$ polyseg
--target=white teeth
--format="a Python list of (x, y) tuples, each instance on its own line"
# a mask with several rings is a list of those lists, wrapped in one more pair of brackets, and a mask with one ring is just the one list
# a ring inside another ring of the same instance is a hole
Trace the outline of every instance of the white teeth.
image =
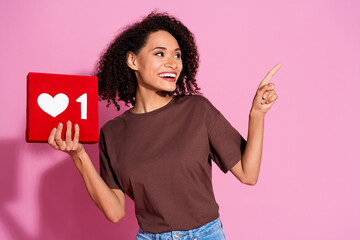
[(175, 78), (176, 76), (176, 74), (170, 73), (162, 73), (164, 74), (159, 74), (160, 77), (168, 77)]

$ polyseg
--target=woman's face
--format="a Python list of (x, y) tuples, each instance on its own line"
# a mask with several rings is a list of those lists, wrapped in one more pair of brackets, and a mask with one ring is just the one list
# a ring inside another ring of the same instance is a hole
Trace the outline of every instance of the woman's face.
[(169, 32), (161, 30), (150, 34), (145, 45), (137, 55), (131, 53), (128, 57), (128, 66), (134, 70), (137, 78), (138, 87), (142, 88), (141, 91), (148, 90), (157, 92), (162, 91), (174, 91), (176, 88), (176, 82), (183, 68), (181, 56), (181, 51), (177, 41)]

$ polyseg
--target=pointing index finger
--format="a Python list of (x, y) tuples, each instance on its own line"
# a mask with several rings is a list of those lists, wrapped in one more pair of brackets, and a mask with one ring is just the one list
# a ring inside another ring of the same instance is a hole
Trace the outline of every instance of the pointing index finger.
[(272, 77), (282, 65), (283, 64), (279, 63), (273, 68), (272, 68), (261, 82), (259, 86), (259, 88), (260, 88), (266, 84), (269, 83), (269, 82)]

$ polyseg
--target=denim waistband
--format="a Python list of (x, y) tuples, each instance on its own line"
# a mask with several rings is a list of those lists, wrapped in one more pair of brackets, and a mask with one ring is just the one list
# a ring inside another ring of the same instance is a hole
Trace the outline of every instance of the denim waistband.
[(140, 227), (139, 229), (139, 233), (140, 233), (148, 238), (152, 240), (165, 240), (178, 239), (187, 236), (191, 239), (197, 240), (195, 238), (199, 238), (212, 232), (215, 231), (223, 226), (220, 217), (218, 217), (218, 218), (198, 228), (193, 229), (189, 230), (171, 231), (162, 233), (152, 233), (144, 232)]

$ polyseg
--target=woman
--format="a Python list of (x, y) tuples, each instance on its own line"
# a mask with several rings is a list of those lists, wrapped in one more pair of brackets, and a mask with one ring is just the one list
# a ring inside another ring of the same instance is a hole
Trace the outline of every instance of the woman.
[(100, 98), (114, 104), (119, 111), (118, 99), (124, 101), (126, 105), (130, 103), (134, 106), (117, 117), (107, 122), (100, 130), (99, 148), (100, 156), (100, 175), (98, 174), (84, 148), (79, 142), (79, 127), (76, 123), (73, 141), (71, 135), (72, 124), (68, 121), (64, 142), (61, 138), (62, 124), (52, 130), (48, 142), (54, 148), (66, 152), (71, 156), (81, 175), (91, 198), (108, 219), (115, 224), (125, 216), (125, 193), (134, 201), (139, 230), (135, 239), (226, 239), (213, 192), (211, 178), (211, 159), (225, 174), (229, 169), (243, 184), (254, 185), (257, 180), (260, 167), (265, 113), (270, 109), (277, 97), (273, 85), (268, 82), (281, 65), (276, 65), (260, 84), (255, 96), (249, 116), (249, 128), (247, 141), (239, 134), (216, 108), (200, 93), (195, 78), (198, 67), (198, 53), (193, 35), (179, 20), (164, 13), (152, 12), (141, 21), (127, 27), (111, 44), (100, 60), (96, 74), (99, 80), (99, 94)]

